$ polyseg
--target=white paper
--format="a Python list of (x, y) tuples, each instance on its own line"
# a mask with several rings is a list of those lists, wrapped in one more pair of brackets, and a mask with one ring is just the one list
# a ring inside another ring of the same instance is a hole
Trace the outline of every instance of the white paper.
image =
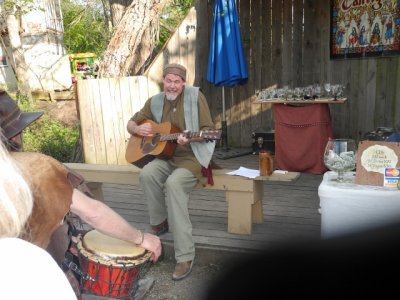
[(276, 170), (272, 173), (279, 174), (286, 174), (289, 172), (286, 170)]
[(255, 178), (261, 175), (258, 169), (249, 169), (244, 167), (240, 167), (239, 169), (226, 173), (226, 174), (230, 175), (234, 175), (241, 176), (249, 178)]
[[(258, 169), (251, 169), (243, 167), (240, 167), (239, 169), (226, 173), (228, 175), (232, 175), (241, 176), (254, 179), (255, 178), (261, 175)], [(281, 175), (287, 174), (289, 172), (286, 170), (276, 170), (272, 173), (274, 174)]]

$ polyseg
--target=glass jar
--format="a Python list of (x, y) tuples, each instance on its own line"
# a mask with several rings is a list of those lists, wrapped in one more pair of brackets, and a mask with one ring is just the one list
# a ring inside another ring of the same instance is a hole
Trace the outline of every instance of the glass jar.
[(261, 150), (259, 153), (259, 164), (260, 176), (269, 176), (272, 174), (273, 170), (273, 159), (271, 155), (268, 151), (264, 150)]

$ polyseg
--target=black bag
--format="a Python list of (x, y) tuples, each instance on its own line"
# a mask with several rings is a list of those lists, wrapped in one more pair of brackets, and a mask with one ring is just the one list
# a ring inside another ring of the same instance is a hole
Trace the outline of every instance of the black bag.
[(364, 134), (364, 140), (373, 141), (384, 141), (395, 132), (394, 128), (388, 127), (377, 127), (377, 129), (373, 131), (368, 132)]
[(264, 131), (261, 131), (257, 132), (253, 132), (252, 135), (252, 146), (253, 154), (258, 154), (260, 150), (266, 150), (270, 152), (272, 154), (274, 154), (275, 150), (274, 131), (270, 131), (268, 132)]

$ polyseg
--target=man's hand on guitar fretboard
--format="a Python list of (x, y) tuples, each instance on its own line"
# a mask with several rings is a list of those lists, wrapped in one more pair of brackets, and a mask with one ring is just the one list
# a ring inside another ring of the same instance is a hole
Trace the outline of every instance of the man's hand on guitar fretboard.
[(183, 145), (187, 143), (196, 142), (203, 142), (203, 141), (207, 142), (215, 140), (220, 138), (221, 132), (220, 130), (206, 130), (198, 132), (193, 132), (186, 130), (179, 135), (177, 142), (178, 144)]
[(190, 134), (191, 136), (191, 132), (187, 130), (184, 131), (180, 134), (179, 135), (177, 139), (177, 143), (180, 145), (184, 145), (190, 142), (191, 141)]

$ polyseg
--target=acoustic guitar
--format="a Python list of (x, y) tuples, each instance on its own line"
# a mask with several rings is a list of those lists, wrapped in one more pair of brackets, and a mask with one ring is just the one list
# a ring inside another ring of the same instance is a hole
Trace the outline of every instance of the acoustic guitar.
[(202, 138), (206, 140), (217, 140), (221, 138), (221, 130), (205, 130), (198, 132), (191, 132), (183, 133), (169, 122), (166, 122), (158, 124), (150, 120), (145, 120), (139, 124), (147, 123), (151, 123), (152, 127), (152, 135), (150, 136), (131, 135), (130, 139), (129, 139), (125, 155), (126, 160), (139, 168), (143, 168), (145, 165), (156, 157), (166, 159), (170, 159), (174, 153), (177, 145), (176, 141), (182, 133), (188, 138)]

